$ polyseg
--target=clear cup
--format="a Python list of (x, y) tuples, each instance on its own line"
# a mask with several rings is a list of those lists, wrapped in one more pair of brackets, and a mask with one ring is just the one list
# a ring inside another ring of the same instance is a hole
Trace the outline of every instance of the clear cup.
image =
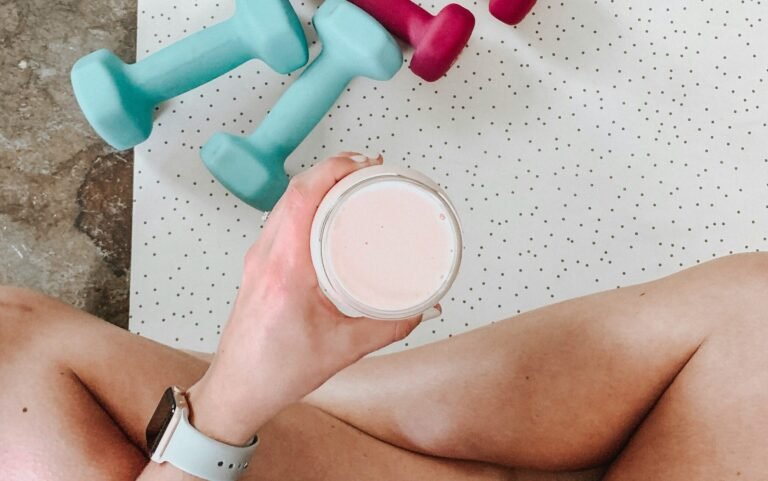
[(441, 301), (458, 275), (462, 254), (462, 231), (455, 208), (440, 187), (426, 176), (416, 171), (387, 165), (381, 165), (361, 169), (344, 178), (331, 189), (319, 206), (312, 225), (310, 248), (313, 262), (320, 287), (331, 302), (343, 313), (352, 317), (366, 317), (383, 320), (398, 320), (420, 315)]

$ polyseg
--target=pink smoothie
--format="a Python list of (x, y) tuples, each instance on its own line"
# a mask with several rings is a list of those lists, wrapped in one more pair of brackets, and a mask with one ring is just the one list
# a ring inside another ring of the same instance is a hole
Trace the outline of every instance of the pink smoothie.
[(425, 188), (404, 180), (390, 179), (363, 186), (348, 196), (338, 207), (327, 227), (328, 266), (346, 292), (359, 302), (379, 310), (394, 311), (411, 309), (429, 300), (444, 286), (456, 262), (457, 237), (451, 214), (441, 200)]

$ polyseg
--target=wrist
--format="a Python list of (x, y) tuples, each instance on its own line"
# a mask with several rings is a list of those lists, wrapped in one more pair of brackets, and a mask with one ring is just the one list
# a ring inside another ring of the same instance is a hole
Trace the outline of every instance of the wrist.
[(280, 403), (257, 398), (239, 398), (236, 393), (230, 390), (217, 388), (215, 384), (206, 376), (187, 391), (187, 399), (190, 411), (189, 416), (190, 423), (201, 433), (220, 442), (234, 446), (244, 446), (248, 444), (266, 422), (284, 408)]

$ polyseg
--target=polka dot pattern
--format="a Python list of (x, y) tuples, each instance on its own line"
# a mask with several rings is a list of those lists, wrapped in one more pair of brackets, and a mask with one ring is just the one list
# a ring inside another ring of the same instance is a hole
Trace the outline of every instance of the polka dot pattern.
[[(405, 68), (389, 83), (356, 79), (306, 142), (290, 158), (287, 171), (294, 173), (339, 150), (383, 153), (388, 161), (422, 170), (441, 184), (456, 203), (466, 235), (465, 261), (459, 279), (443, 303), (445, 316), (422, 325), (409, 339), (389, 349), (397, 350), (439, 340), (542, 305), (597, 291), (649, 280), (724, 254), (768, 249), (768, 152), (763, 145), (768, 133), (768, 43), (768, 5), (764, 0), (667, 2), (540, 1), (525, 22), (512, 29), (489, 16), (486, 0), (464, 3), (478, 18), (475, 36), (447, 78), (428, 85)], [(279, 76), (257, 60), (160, 107), (153, 137), (136, 150), (131, 314), (131, 330), (177, 347), (213, 350), (238, 290), (243, 255), (261, 231), (261, 213), (246, 207), (215, 182), (199, 160), (198, 150), (215, 131), (250, 133), (297, 74)], [(176, 0), (139, 1), (139, 56), (231, 15), (233, 1), (181, 3)], [(319, 47), (309, 22), (318, 2), (295, 2), (316, 56)], [(422, 2), (433, 13), (448, 1)]]

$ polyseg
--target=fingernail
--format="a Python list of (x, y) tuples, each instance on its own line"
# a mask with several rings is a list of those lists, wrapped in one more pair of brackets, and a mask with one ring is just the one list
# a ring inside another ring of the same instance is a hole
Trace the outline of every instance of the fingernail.
[(356, 155), (351, 155), (349, 158), (356, 162), (361, 163), (370, 162), (375, 160), (375, 159), (363, 154), (354, 154)]
[(425, 311), (422, 316), (422, 322), (428, 321), (436, 318), (440, 317), (442, 313), (441, 310), (436, 307), (432, 307)]

